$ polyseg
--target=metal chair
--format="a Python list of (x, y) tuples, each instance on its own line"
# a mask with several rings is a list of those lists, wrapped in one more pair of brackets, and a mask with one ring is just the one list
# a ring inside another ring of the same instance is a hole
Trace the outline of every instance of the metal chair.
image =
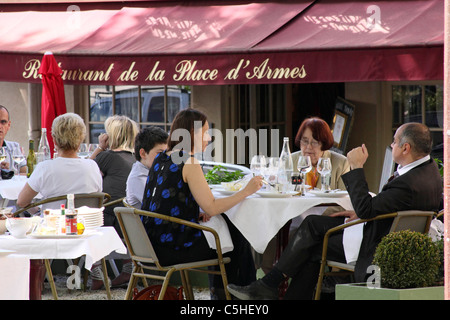
[[(179, 271), (181, 276), (182, 283), (185, 293), (187, 299), (194, 299), (194, 298), (187, 271), (194, 271), (212, 274), (221, 275), (223, 281), (226, 297), (229, 301), (231, 298), (227, 288), (228, 283), (224, 264), (229, 262), (231, 258), (224, 258), (222, 254), (219, 236), (215, 230), (204, 226), (181, 219), (156, 213), (133, 208), (117, 207), (114, 211), (118, 219), (129, 252), (134, 263), (134, 267), (126, 293), (125, 299), (132, 299), (132, 290), (136, 286), (138, 278), (142, 279), (145, 286), (148, 286), (146, 279), (152, 279), (163, 280), (162, 287), (158, 299), (162, 300), (167, 289), (171, 277), (174, 272)], [(215, 238), (217, 249), (217, 259), (214, 259), (184, 263), (168, 266), (162, 266), (160, 263), (141, 220), (141, 216), (146, 216), (160, 219), (194, 228), (211, 232)], [(220, 271), (216, 271), (201, 269), (210, 266), (218, 266), (220, 267)], [(152, 271), (158, 274), (151, 274)], [(160, 275), (162, 271), (165, 275)]]
[[(324, 237), (320, 270), (315, 295), (315, 300), (320, 300), (323, 280), (324, 276), (340, 276), (348, 274), (353, 274), (355, 270), (355, 264), (349, 264), (328, 260), (327, 259), (327, 250), (329, 237), (334, 233), (354, 225), (371, 221), (386, 219), (393, 219), (390, 231), (388, 232), (394, 232), (404, 230), (408, 230), (424, 233), (428, 233), (432, 219), (436, 214), (436, 212), (430, 211), (408, 210), (410, 211), (400, 211), (392, 213), (380, 215), (370, 219), (362, 219), (344, 224), (328, 230)], [(341, 270), (339, 271), (325, 272), (326, 267), (335, 270)]]
[[(94, 208), (100, 208), (105, 206), (105, 202), (107, 204), (111, 197), (108, 193), (98, 192), (90, 193), (74, 194), (74, 203), (75, 207), (79, 207), (86, 206)], [(17, 216), (22, 213), (30, 209), (46, 204), (54, 202), (58, 202), (65, 203), (67, 200), (67, 195), (63, 195), (59, 196), (47, 198), (39, 201), (34, 202), (23, 208), (21, 208), (14, 213), (14, 216)], [(55, 284), (53, 278), (53, 274), (51, 268), (51, 261), (46, 259), (44, 261), (47, 275), (51, 288), (54, 299), (57, 299), (57, 293)], [(105, 286), (108, 298), (111, 299), (109, 287), (107, 275), (104, 279)], [(106, 270), (105, 257), (101, 261), (103, 272), (106, 275)], [(74, 263), (69, 259), (65, 259), (70, 266)], [(84, 282), (86, 286), (87, 279), (86, 272), (84, 276)], [(113, 267), (114, 261), (110, 260)]]
[[(96, 192), (92, 193), (74, 194), (74, 203), (75, 207), (87, 206), (94, 208), (100, 208), (104, 206), (104, 204), (108, 202), (111, 198), (109, 194), (101, 192)], [(62, 202), (67, 200), (67, 195), (63, 195), (59, 196), (47, 198), (39, 201), (34, 202), (23, 208), (18, 209), (14, 214), (15, 217), (22, 213), (32, 208), (34, 208), (44, 204), (55, 202)]]

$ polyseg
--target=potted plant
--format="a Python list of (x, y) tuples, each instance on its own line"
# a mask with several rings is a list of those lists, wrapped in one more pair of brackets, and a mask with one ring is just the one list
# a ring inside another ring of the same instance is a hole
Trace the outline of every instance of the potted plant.
[(336, 299), (390, 300), (391, 299), (404, 300), (408, 299), (415, 300), (439, 300), (444, 298), (444, 290), (443, 286), (439, 286), (439, 282), (441, 275), (442, 252), (439, 241), (435, 242), (426, 234), (404, 230), (406, 231), (392, 232), (385, 236), (379, 244), (374, 255), (373, 265), (375, 270), (379, 270), (379, 283), (348, 284), (336, 286)]

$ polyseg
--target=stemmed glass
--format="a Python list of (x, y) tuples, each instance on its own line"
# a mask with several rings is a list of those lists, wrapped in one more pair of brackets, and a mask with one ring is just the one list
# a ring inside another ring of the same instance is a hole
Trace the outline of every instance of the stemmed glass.
[(258, 175), (262, 174), (266, 165), (265, 155), (256, 155), (254, 157), (253, 155), (250, 165), (250, 169), (256, 177), (257, 174)]
[(77, 153), (78, 157), (84, 159), (89, 156), (88, 149), (88, 147), (86, 143), (81, 143)]
[(1, 147), (0, 150), (0, 163), (2, 163), (6, 160), (7, 154), (7, 152), (6, 147)]
[(305, 195), (305, 182), (306, 174), (312, 169), (312, 165), (310, 156), (305, 156), (301, 155), (298, 160), (297, 167), (298, 170), (302, 176), (302, 195)]
[(98, 148), (98, 144), (92, 143), (93, 144), (89, 144), (88, 152), (89, 158), (95, 150), (96, 149)]
[(319, 158), (317, 165), (317, 170), (320, 174), (321, 175), (322, 183), (321, 191), (324, 192), (329, 191), (328, 178), (327, 176), (331, 173), (332, 169), (331, 160), (328, 158)]
[(19, 166), (20, 164), (25, 158), (23, 150), (23, 148), (19, 146), (15, 147), (14, 147), (12, 154), (12, 157), (15, 164), (14, 166), (15, 168), (15, 174), (19, 175)]

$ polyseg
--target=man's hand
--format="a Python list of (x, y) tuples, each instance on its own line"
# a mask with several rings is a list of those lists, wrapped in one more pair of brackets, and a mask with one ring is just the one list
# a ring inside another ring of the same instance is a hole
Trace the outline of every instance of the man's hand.
[(359, 217), (357, 216), (355, 211), (340, 211), (342, 212), (338, 212), (330, 214), (331, 217), (347, 217), (347, 220), (346, 218), (345, 223), (353, 221), (359, 219)]
[(350, 165), (351, 169), (362, 168), (366, 161), (368, 157), (368, 151), (364, 143), (361, 145), (363, 146), (352, 149), (347, 155), (347, 159)]
[(1, 169), (5, 169), (8, 170), (10, 166), (11, 165), (7, 162), (4, 162), (0, 163), (0, 165)]

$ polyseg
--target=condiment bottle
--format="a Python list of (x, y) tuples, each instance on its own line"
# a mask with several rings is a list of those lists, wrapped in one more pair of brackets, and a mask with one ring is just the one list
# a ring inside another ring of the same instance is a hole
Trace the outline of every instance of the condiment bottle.
[(68, 194), (67, 197), (67, 203), (68, 207), (66, 211), (65, 218), (66, 224), (66, 235), (76, 235), (77, 233), (77, 214), (74, 207), (74, 194)]

